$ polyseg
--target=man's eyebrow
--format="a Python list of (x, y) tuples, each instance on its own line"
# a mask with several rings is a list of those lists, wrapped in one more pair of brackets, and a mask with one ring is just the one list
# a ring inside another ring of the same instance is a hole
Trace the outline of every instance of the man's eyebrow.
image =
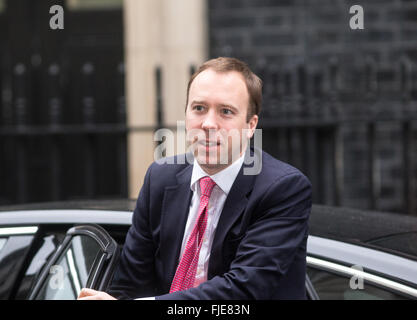
[(195, 100), (191, 102), (191, 105), (198, 104), (205, 104), (203, 105), (207, 104), (203, 101), (197, 101)]
[[(233, 109), (234, 112), (239, 112), (239, 109), (233, 105), (231, 104), (224, 104), (222, 103), (217, 105), (220, 107)], [(204, 101), (193, 100), (191, 103), (191, 105), (195, 105), (199, 104), (203, 105), (207, 105), (208, 104)]]
[(220, 107), (224, 107), (233, 109), (233, 111), (238, 112), (239, 110), (238, 108), (230, 104), (219, 104)]

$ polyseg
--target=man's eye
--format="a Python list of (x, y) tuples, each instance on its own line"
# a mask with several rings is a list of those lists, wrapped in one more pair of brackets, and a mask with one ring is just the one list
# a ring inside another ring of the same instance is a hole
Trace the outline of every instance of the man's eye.
[(203, 111), (204, 109), (204, 107), (200, 105), (197, 105), (193, 107), (194, 110), (199, 111)]
[(222, 109), (222, 113), (226, 115), (232, 115), (233, 113), (233, 111), (229, 109), (225, 108), (226, 109)]

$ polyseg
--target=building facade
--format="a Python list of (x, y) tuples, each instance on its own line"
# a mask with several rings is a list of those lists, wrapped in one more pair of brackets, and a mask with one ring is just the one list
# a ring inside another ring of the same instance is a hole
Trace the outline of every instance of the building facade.
[[(137, 197), (147, 168), (155, 157), (154, 152), (158, 142), (154, 131), (163, 127), (177, 131), (177, 121), (184, 121), (185, 93), (189, 76), (198, 65), (210, 57), (234, 56), (247, 62), (264, 81), (264, 103), (259, 126), (263, 131), (263, 146), (266, 151), (302, 170), (312, 180), (314, 202), (325, 204), (417, 214), (417, 114), (416, 95), (417, 1), (389, 0), (367, 1), (361, 4), (354, 1), (258, 0), (68, 0), (35, 2), (28, 0), (0, 0), (0, 57), (1, 61), (0, 138), (0, 203), (9, 203), (84, 198)], [(55, 4), (62, 5), (65, 15), (65, 29), (51, 31), (48, 22), (52, 15), (48, 9)], [(355, 14), (350, 8), (359, 4), (363, 10), (363, 29), (351, 29), (350, 21)], [(176, 146), (174, 153), (183, 151), (183, 144)]]

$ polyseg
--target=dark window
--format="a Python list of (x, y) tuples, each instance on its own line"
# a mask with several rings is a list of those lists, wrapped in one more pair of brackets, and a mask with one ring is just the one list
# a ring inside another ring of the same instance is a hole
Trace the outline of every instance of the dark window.
[(400, 300), (407, 299), (403, 296), (392, 292), (387, 289), (383, 289), (375, 286), (365, 280), (364, 283), (363, 289), (352, 289), (350, 285), (350, 278), (348, 275), (344, 276), (330, 272), (310, 267), (308, 267), (307, 272), (314, 287), (320, 299), (325, 300)]

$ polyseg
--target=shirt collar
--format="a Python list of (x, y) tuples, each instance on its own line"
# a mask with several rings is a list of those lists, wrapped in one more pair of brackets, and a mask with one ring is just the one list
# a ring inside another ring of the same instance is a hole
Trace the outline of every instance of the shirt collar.
[(215, 174), (210, 176), (204, 171), (198, 163), (196, 159), (194, 159), (192, 175), (190, 185), (191, 190), (194, 192), (196, 189), (196, 184), (202, 177), (209, 176), (223, 192), (227, 195), (229, 192), (239, 172), (244, 160), (244, 152), (241, 157), (226, 168)]

